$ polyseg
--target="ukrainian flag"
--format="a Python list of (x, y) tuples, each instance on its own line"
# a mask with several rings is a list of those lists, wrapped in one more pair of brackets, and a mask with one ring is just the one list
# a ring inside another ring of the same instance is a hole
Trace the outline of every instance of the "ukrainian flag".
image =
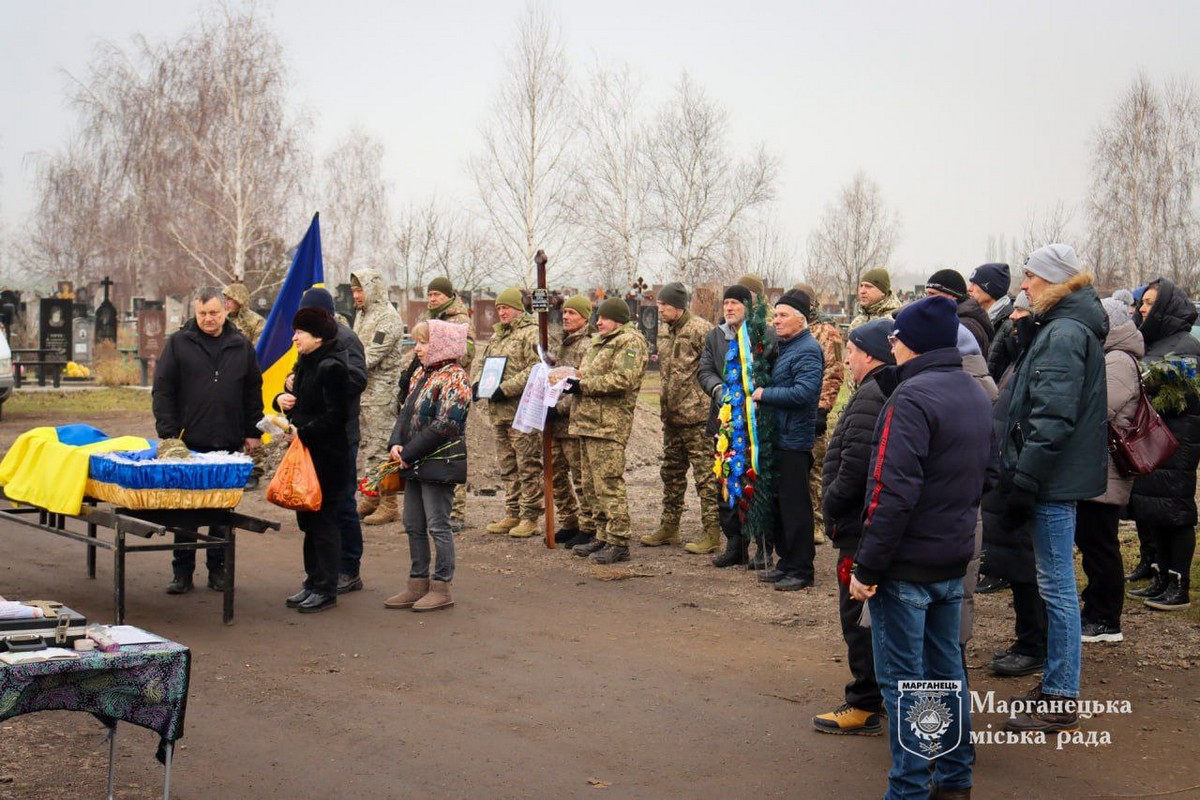
[(297, 352), (292, 342), (293, 331), (291, 322), (299, 307), (303, 294), (310, 288), (324, 286), (318, 211), (314, 214), (309, 227), (297, 250), (284, 282), (270, 313), (256, 348), (258, 362), (261, 369), (264, 409), (271, 412), (273, 398), (284, 390), (284, 381), (295, 364)]

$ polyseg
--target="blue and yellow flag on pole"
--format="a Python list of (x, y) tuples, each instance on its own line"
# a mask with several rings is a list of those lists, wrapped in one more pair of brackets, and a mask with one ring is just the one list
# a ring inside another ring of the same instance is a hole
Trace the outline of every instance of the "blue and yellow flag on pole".
[(262, 374), (264, 409), (270, 411), (273, 398), (283, 391), (284, 381), (294, 366), (297, 356), (292, 340), (293, 331), (291, 323), (299, 307), (303, 294), (310, 288), (324, 285), (323, 269), (318, 212), (314, 214), (309, 227), (298, 248), (256, 347), (257, 358)]

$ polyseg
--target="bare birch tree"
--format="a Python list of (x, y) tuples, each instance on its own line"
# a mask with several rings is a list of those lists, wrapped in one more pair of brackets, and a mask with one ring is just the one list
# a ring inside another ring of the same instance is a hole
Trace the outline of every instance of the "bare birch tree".
[(862, 272), (878, 267), (889, 268), (895, 246), (899, 239), (901, 226), (898, 216), (887, 207), (877, 184), (860, 171), (841, 191), (838, 198), (828, 205), (817, 228), (809, 235), (807, 277), (818, 291), (829, 291), (830, 286), (848, 308), (853, 307)]
[(384, 145), (357, 126), (323, 160), (323, 219), (322, 242), (327, 283), (347, 282), (352, 271), (369, 267), (388, 269), (389, 247), (392, 238), (389, 229), (389, 187), (382, 177)]
[(1033, 208), (1025, 223), (1021, 243), (1016, 253), (1016, 266), (1023, 265), (1032, 252), (1048, 244), (1059, 243), (1069, 244), (1076, 248), (1078, 254), (1083, 249), (1076, 241), (1070, 228), (1074, 213), (1073, 209), (1067, 206), (1062, 201), (1058, 201), (1044, 209)]
[(1130, 285), (1141, 285), (1159, 275), (1166, 275), (1193, 292), (1200, 278), (1200, 225), (1196, 205), (1196, 188), (1200, 173), (1200, 108), (1193, 83), (1182, 80), (1168, 82), (1160, 89), (1140, 74), (1120, 99), (1108, 120), (1098, 130), (1094, 144), (1092, 189), (1089, 204), (1092, 243), (1114, 264), (1114, 271), (1123, 267)]
[(647, 161), (643, 157), (646, 136), (635, 114), (641, 88), (627, 65), (617, 72), (597, 66), (590, 75), (585, 97), (580, 105), (580, 123), (584, 147), (579, 166), (574, 207), (587, 274), (602, 286), (630, 286), (644, 268), (643, 259), (652, 234), (649, 212), (650, 175)]
[(746, 221), (730, 234), (726, 247), (727, 255), (720, 278), (722, 283), (732, 283), (742, 275), (752, 273), (761, 278), (766, 286), (788, 289), (800, 278), (795, 243), (784, 233), (778, 217), (772, 214), (759, 214)]
[(553, 254), (559, 263), (569, 263), (571, 203), (576, 165), (573, 147), (575, 138), (574, 108), (567, 84), (567, 64), (559, 33), (543, 9), (530, 5), (518, 26), (516, 47), (506, 60), (504, 81), (494, 106), (493, 117), (482, 127), (483, 149), (469, 164), (480, 200), (503, 260), (497, 265), (497, 275), (528, 287), (534, 282), (534, 256), (539, 248)]
[(694, 284), (717, 276), (730, 233), (746, 212), (773, 199), (779, 162), (761, 147), (746, 160), (736, 161), (728, 148), (728, 115), (684, 74), (670, 99), (649, 131), (646, 149), (652, 181), (654, 225), (661, 247), (671, 258), (670, 278)]

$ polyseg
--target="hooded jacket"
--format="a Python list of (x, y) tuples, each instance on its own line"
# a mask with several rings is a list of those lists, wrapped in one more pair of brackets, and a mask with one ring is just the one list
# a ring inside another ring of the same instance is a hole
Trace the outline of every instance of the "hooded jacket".
[[(1132, 516), (1140, 523), (1161, 527), (1193, 526), (1197, 524), (1197, 509), (1195, 500), (1197, 467), (1200, 463), (1200, 402), (1191, 399), (1182, 414), (1161, 415), (1164, 421), (1179, 443), (1178, 449), (1167, 461), (1151, 474), (1137, 477), (1134, 481), (1129, 506)], [(1158, 281), (1158, 295), (1140, 329), (1145, 343), (1145, 362), (1157, 361), (1169, 354), (1200, 357), (1200, 342), (1190, 335), (1190, 327), (1198, 315), (1185, 293), (1165, 278)]]
[(390, 411), (394, 411), (399, 379), (403, 365), (401, 347), (404, 325), (399, 314), (389, 301), (385, 282), (381, 274), (373, 269), (352, 273), (351, 278), (362, 287), (364, 298), (362, 310), (355, 317), (353, 329), (364, 349), (368, 380), (367, 387), (361, 397), (361, 405), (368, 407), (385, 407)]
[(1039, 502), (1070, 501), (1091, 498), (1105, 492), (1107, 471), (1106, 389), (1103, 344), (1108, 332), (1108, 319), (1093, 288), (1090, 274), (1078, 274), (1065, 283), (1050, 285), (1034, 303), (1036, 334), (1017, 366), (1012, 379), (1013, 387), (1002, 444), (1004, 476), (1015, 486), (1034, 493)]
[(961, 577), (975, 552), (975, 533), (980, 503), (995, 450), (990, 414), (993, 407), (978, 382), (962, 369), (962, 359), (956, 348), (948, 347), (921, 354), (897, 367), (884, 367), (875, 378), (887, 398), (874, 431), (861, 537), (855, 559), (855, 576), (864, 584), (876, 584), (889, 578), (927, 584)]
[(168, 338), (156, 366), (152, 392), (152, 403), (157, 435), (162, 438), (182, 437), (187, 447), (201, 452), (241, 450), (245, 438), (261, 438), (256, 426), (263, 412), (262, 379), (254, 348), (227, 318), (219, 335), (214, 338), (203, 332), (194, 318)]
[(880, 412), (887, 398), (874, 378), (882, 367), (878, 367), (867, 375), (847, 402), (831, 435), (822, 469), (822, 506), (827, 534), (837, 548), (853, 552), (857, 548), (861, 531), (863, 503), (869, 471), (873, 436)]
[[(1127, 428), (1132, 421), (1136, 412), (1140, 396), (1139, 361), (1144, 352), (1143, 340), (1133, 321), (1130, 320), (1110, 329), (1104, 345), (1106, 374), (1107, 420), (1117, 428)], [(1121, 476), (1110, 455), (1108, 459), (1107, 485), (1104, 494), (1091, 499), (1094, 502), (1123, 506), (1129, 502), (1133, 479)]]

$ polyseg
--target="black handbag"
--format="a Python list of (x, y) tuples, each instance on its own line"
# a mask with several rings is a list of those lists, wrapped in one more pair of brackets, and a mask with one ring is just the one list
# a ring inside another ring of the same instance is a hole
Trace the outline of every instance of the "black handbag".
[(458, 437), (445, 443), (428, 455), (406, 469), (398, 471), (398, 475), (406, 480), (413, 480), (425, 483), (452, 484), (461, 484), (467, 481), (467, 452), (464, 438)]
[(1140, 367), (1138, 371), (1139, 385), (1138, 404), (1131, 424), (1126, 428), (1119, 428), (1108, 423), (1109, 452), (1118, 471), (1124, 477), (1150, 474), (1168, 460), (1178, 449), (1178, 441), (1153, 407), (1142, 385)]

